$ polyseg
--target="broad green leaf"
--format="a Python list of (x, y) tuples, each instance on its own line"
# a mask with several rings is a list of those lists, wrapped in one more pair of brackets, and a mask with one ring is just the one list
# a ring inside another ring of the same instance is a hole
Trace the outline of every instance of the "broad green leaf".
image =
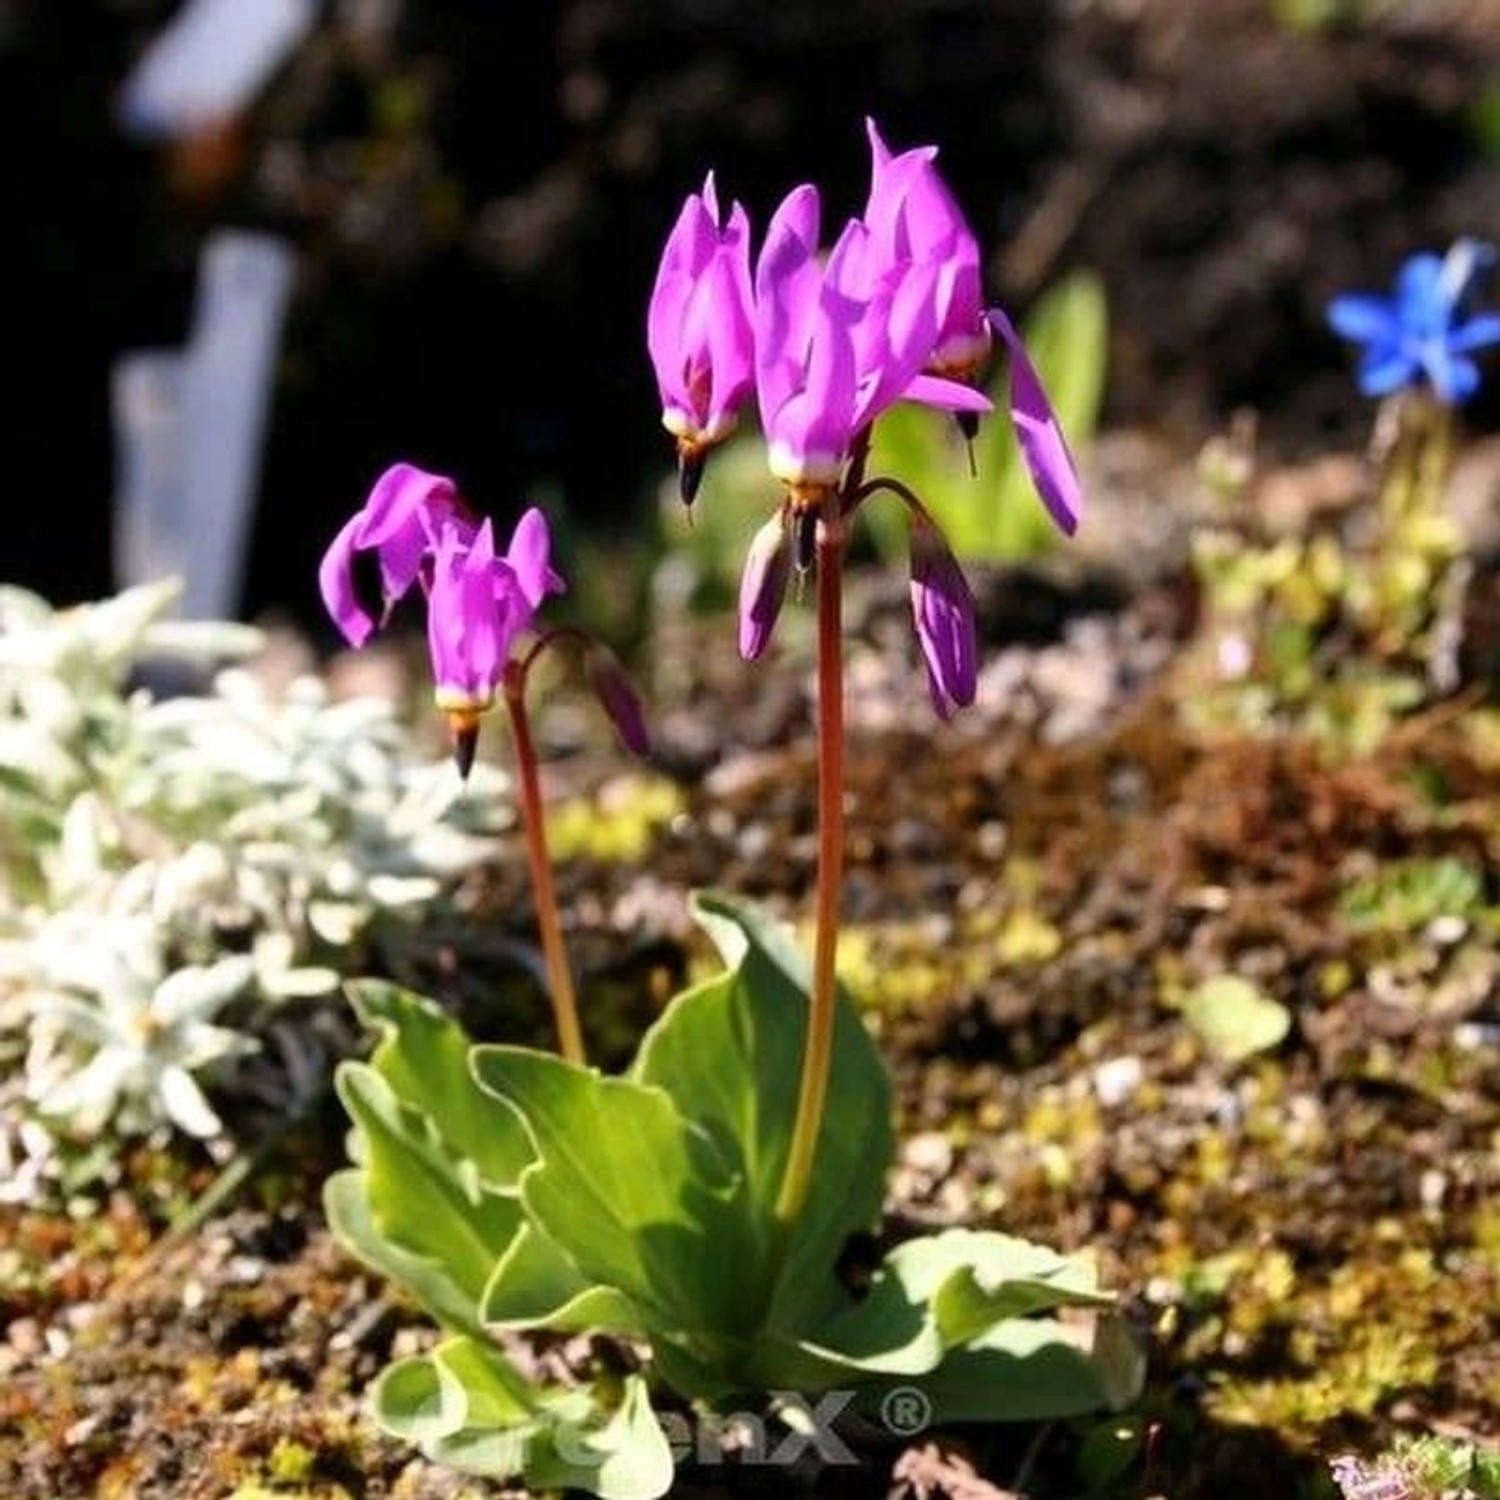
[[(719, 948), (729, 969), (673, 1000), (643, 1041), (631, 1076), (669, 1092), (680, 1111), (709, 1134), (720, 1154), (744, 1179), (756, 1262), (767, 1264), (771, 1249), (773, 1213), (790, 1145), (808, 1011), (809, 965), (789, 936), (756, 909), (717, 893), (698, 893), (692, 901), (696, 917)], [(847, 1237), (878, 1222), (893, 1149), (890, 1087), (883, 1064), (848, 995), (840, 991), (829, 1088), (811, 1198), (790, 1242), (775, 1289), (758, 1286), (749, 1261), (736, 1269), (740, 1297), (765, 1296), (767, 1322), (794, 1333), (848, 1300), (834, 1281), (833, 1269)]]
[(350, 1169), (334, 1174), (323, 1186), (324, 1209), (335, 1237), (356, 1257), (410, 1291), (437, 1321), (446, 1327), (479, 1333), (483, 1330), (476, 1302), (450, 1272), (440, 1248), (422, 1254), (397, 1244), (384, 1234), (372, 1215), (367, 1173), (361, 1169)]
[(492, 1346), (475, 1337), (462, 1335), (442, 1341), (430, 1354), (398, 1361), (384, 1371), (372, 1391), (372, 1407), (378, 1423), (386, 1430), (421, 1446), (466, 1428), (509, 1429), (533, 1419), (540, 1409), (539, 1392)]
[(648, 1336), (636, 1310), (618, 1290), (592, 1283), (582, 1276), (562, 1249), (547, 1238), (531, 1223), (523, 1223), (494, 1271), (481, 1300), (480, 1319), (488, 1327), (537, 1328), (558, 1331), (601, 1331), (639, 1338)]
[(547, 1446), (529, 1457), (525, 1476), (533, 1488), (586, 1488), (605, 1500), (654, 1500), (670, 1491), (675, 1471), (671, 1448), (652, 1407), (646, 1381), (639, 1374), (626, 1376), (620, 1403), (601, 1426), (592, 1411), (581, 1420), (559, 1413), (547, 1432)]
[(946, 1346), (965, 1344), (1004, 1320), (1052, 1310), (1064, 1305), (1109, 1307), (1115, 1299), (1098, 1291), (1094, 1267), (1079, 1258), (1064, 1256), (1050, 1248), (998, 1232), (952, 1229), (904, 1242), (890, 1254), (881, 1273), (897, 1281), (914, 1300), (930, 1305)]
[(1097, 1292), (1091, 1267), (1038, 1245), (1003, 1234), (956, 1229), (908, 1241), (891, 1252), (877, 1273), (866, 1296), (798, 1342), (769, 1336), (756, 1343), (756, 1368), (766, 1386), (826, 1387), (878, 1374), (920, 1375), (937, 1367), (948, 1349), (980, 1339), (1004, 1321), (1065, 1305), (1106, 1306), (1113, 1300)]
[(534, 1490), (582, 1488), (609, 1500), (653, 1500), (669, 1490), (673, 1473), (671, 1450), (651, 1407), (645, 1381), (628, 1375), (619, 1391), (538, 1388), (510, 1367), (498, 1351), (478, 1340), (461, 1336), (444, 1342), (429, 1355), (397, 1362), (384, 1373), (373, 1392), (374, 1416), (383, 1429), (418, 1445), (429, 1459), (472, 1474), (499, 1479), (521, 1478)]
[(349, 996), (363, 1024), (384, 1034), (370, 1057), (370, 1065), (384, 1078), (402, 1102), (427, 1114), (445, 1142), (461, 1155), (474, 1162), (484, 1180), (497, 1186), (513, 1184), (531, 1159), (530, 1141), (514, 1115), (477, 1087), (469, 1070), (468, 1055), (472, 1042), (459, 1024), (432, 1001), (383, 981), (360, 980), (348, 985)]
[(1235, 975), (1219, 975), (1205, 981), (1183, 999), (1181, 1009), (1185, 1019), (1211, 1054), (1232, 1065), (1278, 1045), (1287, 1036), (1291, 1023), (1291, 1011), (1249, 982)]
[(521, 1195), (526, 1213), (543, 1235), (562, 1249), (587, 1284), (615, 1288), (638, 1307), (652, 1330), (731, 1334), (746, 1321), (746, 1305), (726, 1281), (726, 1268), (745, 1264), (743, 1191), (706, 1134), (685, 1121), (666, 1091), (575, 1067), (554, 1056), (497, 1044), (474, 1049), (473, 1066), (479, 1085), (517, 1110), (531, 1136), (539, 1160), (521, 1176)]
[[(472, 1309), (463, 1324), (473, 1324), (475, 1309), (494, 1266), (507, 1247), (522, 1217), (513, 1189), (499, 1190), (484, 1181), (473, 1161), (455, 1152), (437, 1131), (430, 1117), (400, 1100), (388, 1082), (370, 1065), (345, 1061), (335, 1074), (337, 1092), (360, 1132), (362, 1168), (355, 1178), (368, 1196), (367, 1226), (401, 1250), (436, 1261)], [(354, 1190), (345, 1186), (343, 1208)]]
[[(1020, 1318), (1003, 1321), (975, 1342), (949, 1354), (936, 1370), (911, 1383), (926, 1397), (932, 1424), (963, 1421), (1045, 1421), (1100, 1410), (1117, 1410), (1137, 1399), (1144, 1379), (1144, 1359), (1140, 1346), (1121, 1318), (1105, 1314), (1096, 1320), (1091, 1347), (1082, 1343), (1080, 1329), (1051, 1318)], [(902, 1387), (896, 1382), (882, 1382), (861, 1391), (860, 1404), (865, 1410), (877, 1410)]]

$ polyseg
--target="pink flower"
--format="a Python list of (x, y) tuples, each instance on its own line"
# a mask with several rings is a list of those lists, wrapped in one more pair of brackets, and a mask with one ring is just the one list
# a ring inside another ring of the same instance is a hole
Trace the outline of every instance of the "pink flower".
[(722, 225), (712, 172), (701, 193), (689, 196), (666, 243), (648, 308), (647, 327), (648, 350), (656, 373), (666, 429), (677, 437), (683, 498), (690, 503), (696, 492), (707, 452), (731, 433), (753, 382), (752, 323), (748, 217), (737, 202)]
[(942, 268), (936, 262), (891, 258), (860, 219), (849, 221), (822, 267), (817, 258), (820, 205), (816, 188), (803, 184), (787, 196), (773, 218), (755, 271), (755, 340), (757, 393), (772, 473), (794, 488), (828, 489), (838, 485), (855, 436), (904, 395), (957, 410), (989, 411), (988, 398), (956, 382), (919, 377), (933, 347), (937, 329), (935, 286)]
[(516, 638), (530, 628), (536, 610), (548, 593), (563, 590), (564, 582), (549, 568), (550, 534), (542, 511), (531, 507), (518, 522), (507, 554), (502, 558), (495, 554), (492, 523), (486, 519), (468, 539), (457, 525), (445, 525), (433, 553), (428, 604), (428, 635), (437, 707), (451, 715), (477, 714), (492, 705)]
[(983, 302), (979, 246), (955, 199), (936, 170), (937, 147), (916, 147), (893, 157), (873, 121), (867, 118), (866, 126), (872, 153), (871, 187), (863, 218), (879, 251), (888, 261), (900, 258), (936, 262), (940, 268), (932, 286), (938, 327), (926, 368), (932, 373), (966, 378), (976, 374), (989, 354), (991, 339)]
[[(407, 463), (398, 463), (381, 473), (360, 511), (340, 530), (324, 556), (319, 571), (320, 591), (331, 618), (352, 646), (363, 646), (418, 578), (424, 562), (444, 528), (451, 528), (464, 544), (473, 539), (477, 523), (450, 478), (428, 472)], [(372, 554), (379, 573), (379, 600), (372, 600), (361, 576), (363, 554)]]

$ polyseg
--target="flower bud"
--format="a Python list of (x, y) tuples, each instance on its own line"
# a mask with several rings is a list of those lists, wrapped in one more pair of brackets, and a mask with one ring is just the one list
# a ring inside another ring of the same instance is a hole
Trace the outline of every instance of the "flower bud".
[(928, 520), (913, 516), (911, 536), (911, 597), (915, 628), (926, 665), (929, 689), (936, 712), (946, 721), (957, 708), (973, 702), (977, 686), (976, 610), (973, 596), (961, 568), (941, 533)]
[(621, 663), (610, 649), (591, 639), (586, 652), (586, 670), (589, 681), (600, 703), (624, 746), (635, 755), (644, 757), (650, 753), (650, 739), (641, 702)]
[(739, 644), (742, 657), (747, 660), (757, 660), (768, 643), (782, 604), (790, 571), (784, 512), (779, 511), (756, 533), (747, 555), (739, 596)]

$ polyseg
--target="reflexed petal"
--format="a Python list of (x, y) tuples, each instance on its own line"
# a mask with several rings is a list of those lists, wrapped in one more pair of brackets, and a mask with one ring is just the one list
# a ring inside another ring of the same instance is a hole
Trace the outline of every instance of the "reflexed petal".
[(1007, 344), (1010, 355), (1010, 395), (1011, 415), (1020, 448), (1035, 486), (1054, 521), (1065, 534), (1073, 535), (1079, 522), (1082, 506), (1082, 491), (1076, 467), (1048, 397), (1015, 328), (1002, 310), (995, 308), (987, 312), (992, 328)]
[(505, 607), (498, 595), (501, 575), (513, 577), (507, 565), (500, 575), (494, 556), (491, 524), (487, 519), (480, 528), (471, 548), (466, 548), (451, 529), (441, 536), (434, 563), (428, 610), (428, 635), (438, 704), (445, 709), (488, 706), (504, 669), (510, 638), (505, 629)]
[(401, 462), (386, 470), (375, 483), (361, 513), (363, 522), (357, 536), (360, 548), (374, 550), (379, 559), (387, 604), (400, 600), (416, 580), (441, 525), (451, 522), (465, 535), (471, 527), (452, 480)]
[(912, 521), (910, 590), (915, 629), (927, 669), (929, 690), (936, 710), (943, 719), (949, 718), (957, 707), (972, 704), (977, 686), (977, 650), (975, 604), (968, 582), (944, 539), (929, 522), (915, 516)]
[(648, 312), (648, 350), (656, 375), (663, 407), (676, 407), (687, 413), (691, 413), (693, 402), (688, 388), (687, 361), (681, 335), (686, 310), (696, 283), (685, 271), (664, 271), (659, 275)]
[(647, 344), (656, 376), (666, 427), (681, 440), (697, 443), (720, 440), (734, 424), (739, 406), (748, 396), (753, 373), (749, 221), (742, 205), (733, 204), (727, 224), (721, 228), (713, 177), (710, 172), (701, 195), (688, 199), (670, 236), (657, 275), (647, 312)]
[(364, 645), (377, 627), (378, 617), (360, 597), (355, 574), (356, 540), (364, 518), (357, 514), (342, 527), (322, 559), (319, 569), (319, 589), (329, 615), (350, 645), (357, 648)]
[(924, 374), (913, 378), (903, 394), (903, 399), (915, 401), (944, 410), (985, 415), (993, 410), (993, 403), (984, 392), (964, 382), (945, 377)]
[(810, 185), (800, 186), (787, 195), (771, 220), (755, 271), (755, 348), (757, 393), (763, 422), (780, 408), (800, 385), (804, 371), (812, 319), (823, 280), (816, 259), (820, 211), (818, 190)]
[(1326, 315), (1332, 329), (1346, 339), (1365, 342), (1393, 337), (1396, 327), (1396, 321), (1391, 302), (1371, 294), (1351, 293), (1334, 298), (1327, 306)]
[(548, 593), (565, 591), (567, 585), (550, 566), (550, 533), (545, 514), (537, 507), (530, 507), (517, 522), (505, 560), (529, 609), (534, 612)]
[(452, 480), (403, 462), (391, 466), (376, 480), (362, 509), (363, 524), (360, 539), (362, 546), (379, 548), (409, 528), (425, 507), (434, 506), (444, 513), (456, 513), (458, 509), (458, 492)]
[(742, 577), (739, 598), (739, 646), (743, 659), (755, 660), (762, 654), (769, 641), (783, 601), (790, 572), (790, 565), (784, 516), (780, 511), (759, 529), (750, 546)]

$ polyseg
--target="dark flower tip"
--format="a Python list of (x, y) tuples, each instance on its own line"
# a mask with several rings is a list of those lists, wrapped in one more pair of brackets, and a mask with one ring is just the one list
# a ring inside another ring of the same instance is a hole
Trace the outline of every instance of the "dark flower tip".
[(472, 713), (450, 712), (449, 717), (452, 740), (453, 759), (462, 779), (467, 780), (471, 772), (476, 754), (479, 732), (479, 717)]
[(704, 449), (683, 447), (679, 449), (678, 477), (680, 498), (685, 506), (691, 507), (696, 499), (706, 467), (707, 455)]

